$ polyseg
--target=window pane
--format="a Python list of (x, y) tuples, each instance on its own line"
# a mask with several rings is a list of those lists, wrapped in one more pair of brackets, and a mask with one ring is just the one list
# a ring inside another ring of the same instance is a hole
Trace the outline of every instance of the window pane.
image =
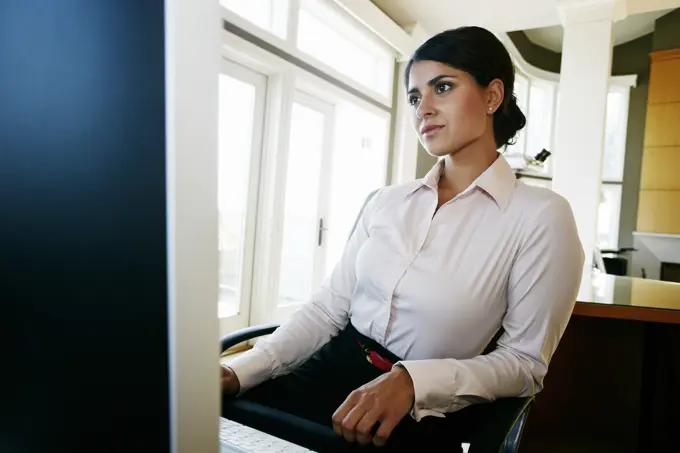
[(599, 248), (606, 249), (618, 248), (619, 223), (622, 187), (620, 184), (602, 184), (601, 189), (601, 197), (598, 212), (597, 230), (598, 234), (597, 243)]
[(602, 166), (602, 179), (606, 181), (622, 181), (624, 168), (625, 156), (625, 143), (627, 131), (627, 126), (626, 122), (627, 116), (624, 95), (618, 92), (609, 92), (607, 98), (607, 104), (605, 138), (604, 151)]
[(527, 108), (528, 90), (529, 84), (528, 79), (521, 74), (517, 73), (516, 76), (514, 88), (514, 93), (517, 99), (517, 103), (521, 110), (526, 114)]
[(241, 290), (241, 275), (244, 249), (245, 227), (250, 163), (251, 159), (256, 93), (255, 86), (223, 74), (219, 78), (218, 194), (219, 236), (219, 317), (233, 316), (238, 313)]
[(303, 0), (299, 12), (297, 45), (300, 50), (314, 57), (343, 74), (385, 96), (389, 96), (393, 74), (394, 57), (386, 50), (368, 38), (362, 35), (362, 31), (347, 18), (340, 14), (328, 5), (317, 0)]
[(290, 142), (287, 169), (283, 227), (283, 238), (281, 256), (279, 288), (279, 306), (283, 306), (306, 302), (313, 289), (313, 280), (316, 250), (317, 250), (319, 183), (324, 141), (325, 114), (298, 103), (294, 103), (292, 113)]
[[(527, 105), (529, 84), (528, 79), (517, 72), (514, 87), (514, 93), (517, 99), (517, 104), (526, 116), (528, 113)], [(525, 128), (519, 132), (516, 138), (516, 143), (507, 147), (506, 155), (523, 155), (525, 138), (526, 132), (526, 128)], [(523, 168), (524, 164), (523, 157), (519, 168)]]
[[(534, 157), (543, 149), (551, 150), (552, 125), (553, 107), (553, 89), (550, 85), (532, 84), (530, 90), (527, 127), (527, 145), (525, 153), (528, 157)], [(547, 173), (548, 166), (546, 163), (545, 172)]]
[(286, 26), (288, 11), (288, 0), (220, 0), (223, 6), (258, 26), (279, 36), (285, 39), (287, 32)]
[(336, 110), (335, 142), (332, 169), (331, 181), (329, 228), (327, 235), (326, 274), (330, 274), (341, 256), (352, 227), (362, 205), (369, 193), (385, 184), (386, 159), (388, 143), (389, 125), (389, 118), (352, 104), (339, 104)]

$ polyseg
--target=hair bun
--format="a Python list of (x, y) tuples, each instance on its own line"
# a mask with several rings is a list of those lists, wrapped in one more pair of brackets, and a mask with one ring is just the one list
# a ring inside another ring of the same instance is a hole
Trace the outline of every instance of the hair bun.
[(494, 125), (494, 133), (497, 149), (507, 145), (515, 145), (517, 133), (526, 126), (526, 118), (517, 104), (516, 96), (513, 94), (503, 106), (495, 113), (493, 121)]

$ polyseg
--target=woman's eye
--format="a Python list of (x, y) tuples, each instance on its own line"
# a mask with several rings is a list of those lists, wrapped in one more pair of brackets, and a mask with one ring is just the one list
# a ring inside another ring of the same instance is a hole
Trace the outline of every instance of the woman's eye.
[(449, 83), (440, 83), (435, 86), (435, 92), (438, 94), (448, 91), (452, 88), (452, 85)]
[(408, 101), (409, 105), (413, 106), (416, 105), (419, 99), (418, 96), (412, 95), (408, 97)]

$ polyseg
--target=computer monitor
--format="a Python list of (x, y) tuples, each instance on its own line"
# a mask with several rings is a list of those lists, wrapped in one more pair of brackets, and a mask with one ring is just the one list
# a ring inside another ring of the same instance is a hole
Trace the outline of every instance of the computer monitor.
[(64, 2), (11, 0), (0, 3), (0, 201), (2, 216), (0, 223), (0, 342), (2, 349), (0, 412), (0, 452), (95, 451), (169, 451), (185, 453), (218, 452), (219, 396), (216, 229), (217, 225), (217, 89), (220, 59), (221, 11), (218, 0), (147, 0), (142, 2), (73, 0)]

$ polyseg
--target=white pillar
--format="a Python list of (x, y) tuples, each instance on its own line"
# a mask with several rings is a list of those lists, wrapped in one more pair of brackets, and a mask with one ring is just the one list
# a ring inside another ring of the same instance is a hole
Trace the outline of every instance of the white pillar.
[(586, 256), (585, 273), (590, 272), (597, 233), (597, 219), (600, 194), (602, 159), (604, 145), (606, 102), (612, 55), (612, 23), (614, 19), (616, 2), (611, 0), (576, 0), (560, 2), (559, 7), (564, 28), (564, 34), (557, 115), (552, 188), (567, 199), (572, 207)]

